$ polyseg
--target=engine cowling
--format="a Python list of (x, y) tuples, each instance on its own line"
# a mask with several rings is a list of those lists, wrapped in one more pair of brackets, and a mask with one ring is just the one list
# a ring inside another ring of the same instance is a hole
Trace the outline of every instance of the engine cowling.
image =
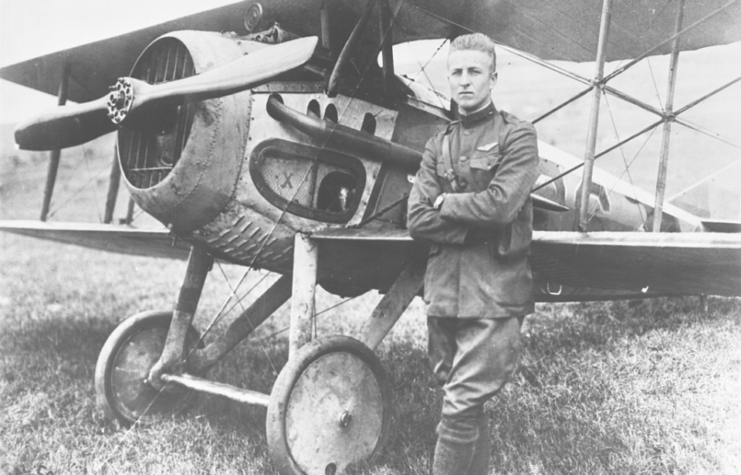
[[(142, 209), (179, 233), (187, 233), (208, 223), (218, 215), (234, 193), (242, 164), (245, 144), (249, 130), (251, 93), (247, 91), (224, 97), (202, 101), (185, 101), (160, 107), (118, 132), (118, 154), (126, 185), (134, 200)], [(212, 32), (180, 31), (162, 36), (149, 45), (139, 57), (130, 76), (154, 84), (185, 78), (228, 63), (245, 54), (245, 46), (240, 39)]]

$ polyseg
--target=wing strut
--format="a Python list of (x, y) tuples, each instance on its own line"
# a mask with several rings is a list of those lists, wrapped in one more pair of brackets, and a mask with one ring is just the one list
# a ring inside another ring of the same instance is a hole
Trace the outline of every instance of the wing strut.
[(113, 220), (113, 216), (118, 195), (120, 184), (121, 169), (120, 169), (118, 161), (118, 151), (117, 146), (114, 145), (112, 163), (109, 178), (109, 183), (107, 192), (103, 222), (105, 224), (110, 224)]
[(577, 228), (580, 232), (586, 232), (588, 221), (588, 206), (591, 189), (599, 119), (599, 112), (602, 90), (606, 51), (612, 12), (612, 0), (604, 0), (603, 5), (595, 70), (595, 78), (593, 82), (593, 100), (591, 109), (585, 154)]
[(675, 30), (675, 37), (673, 41), (670, 63), (670, 75), (667, 84), (667, 94), (664, 111), (665, 118), (663, 126), (659, 168), (657, 178), (655, 202), (652, 229), (653, 232), (660, 232), (663, 210), (663, 205), (666, 187), (671, 128), (673, 117), (673, 105), (679, 58), (679, 48), (680, 38), (679, 33), (682, 29), (685, 0), (680, 0), (677, 11)]
[[(61, 149), (57, 148), (50, 152), (50, 161), (48, 167), (47, 177), (44, 191), (42, 207), (40, 218), (41, 222), (47, 220), (54, 188), (61, 156)], [(63, 106), (66, 104), (69, 87), (69, 72), (66, 64), (62, 67), (57, 102), (58, 106)]]
[(381, 37), (383, 70), (384, 88), (386, 95), (390, 94), (392, 90), (392, 83), (395, 79), (393, 49), (393, 37), (392, 33), (394, 21), (394, 16), (389, 4), (389, 0), (381, 0), (380, 5), (380, 33)]
[(376, 4), (376, 0), (368, 0), (365, 11), (356, 24), (340, 53), (329, 79), (327, 89), (327, 94), (330, 98), (336, 96), (342, 73), (346, 69), (359, 42), (366, 28), (372, 14), (373, 8)]

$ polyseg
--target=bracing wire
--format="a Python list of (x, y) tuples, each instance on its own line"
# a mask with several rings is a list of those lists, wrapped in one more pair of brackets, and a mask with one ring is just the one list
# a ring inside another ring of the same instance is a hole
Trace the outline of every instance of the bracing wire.
[[(608, 192), (608, 194), (612, 192), (614, 188), (623, 178), (628, 171), (628, 169), (635, 161), (640, 155), (642, 151), (648, 143), (652, 137), (656, 130), (656, 127), (650, 129), (650, 132), (641, 146), (630, 161), (627, 167), (623, 171), (618, 178), (618, 182), (615, 182)], [(639, 211), (645, 227), (648, 217), (643, 217), (643, 211), (641, 207), (639, 207)], [(637, 195), (634, 194), (634, 196), (637, 200)], [(635, 186), (633, 190), (635, 194)]]
[(652, 82), (657, 99), (660, 107), (663, 113), (666, 113), (661, 97), (656, 80), (655, 76), (650, 59), (650, 57), (646, 58), (649, 71), (651, 76)]
[(134, 221), (145, 213), (143, 209), (140, 208), (139, 207), (132, 218), (132, 222)]
[[(66, 205), (72, 201), (83, 192), (105, 172), (107, 168), (101, 168), (94, 176), (90, 177), (88, 181), (81, 186), (71, 195), (67, 197), (67, 199), (60, 204), (55, 206), (49, 213), (47, 217), (49, 219), (51, 218), (63, 209)], [(96, 209), (99, 215), (99, 210), (96, 203)]]
[(413, 82), (417, 82), (419, 75), (423, 74), (429, 85), (432, 89), (437, 100), (441, 108), (446, 109), (447, 105), (443, 103), (442, 98), (443, 94), (438, 91), (427, 73), (426, 68), (448, 41), (447, 37), (438, 47), (423, 65), (409, 43), (407, 43), (408, 49), (412, 54), (416, 62), (420, 69), (412, 80)]
[[(238, 299), (235, 305), (239, 305), (243, 312), (246, 310), (242, 304), (242, 300), (247, 296), (265, 280), (269, 274), (266, 274), (255, 284), (246, 293), (243, 297)], [(236, 290), (237, 289), (232, 287), (228, 277), (225, 272), (220, 262), (217, 263), (220, 271), (232, 294), (237, 299)], [(268, 361), (274, 374), (277, 376), (278, 372), (266, 349), (261, 341), (257, 341), (261, 349)], [(256, 329), (251, 320), (246, 318), (253, 332)]]
[[(217, 312), (210, 320), (199, 340), (199, 344), (204, 338), (218, 322), (221, 318), (231, 312), (237, 305), (241, 305), (242, 300), (248, 296), (267, 276), (267, 274), (261, 279), (240, 298), (236, 293), (236, 291), (241, 285), (247, 276), (250, 268), (246, 269), (236, 286), (233, 287), (226, 277), (220, 262), (217, 264), (230, 290), (229, 296), (225, 299)], [(224, 311), (224, 310), (231, 301), (233, 297), (236, 301), (228, 310)]]
[[(99, 222), (103, 222), (103, 218), (100, 211), (100, 203), (97, 191), (95, 185), (92, 188), (94, 203), (95, 201), (96, 214), (97, 212)], [(88, 157), (84, 145), (83, 148), (83, 157), (88, 175), (89, 177), (91, 174), (90, 165)]]
[[(424, 73), (427, 67), (430, 63), (437, 55), (449, 40), (450, 39), (446, 38), (444, 40), (425, 63), (424, 66), (420, 64), (421, 70), (417, 73), (413, 79), (413, 81), (416, 81), (420, 74)], [(417, 59), (415, 54), (415, 60)], [(421, 62), (417, 61), (419, 65), (419, 63)], [(434, 85), (430, 84), (433, 86), (434, 90)], [(426, 72), (425, 75), (427, 77)], [(429, 83), (429, 77), (428, 80)]]
[[(609, 197), (617, 184), (626, 173), (634, 195), (634, 196), (638, 195), (630, 172), (630, 167), (635, 159), (638, 155), (637, 154), (629, 164), (627, 160), (622, 145), (619, 149), (625, 168), (619, 179), (614, 183), (607, 193)], [(610, 103), (606, 94), (603, 93), (613, 129), (616, 139), (621, 142), (620, 136)], [(638, 207), (641, 216), (644, 226), (646, 222), (646, 218), (643, 214), (642, 208)], [(591, 220), (597, 212), (597, 207), (589, 215), (587, 221)]]
[[(332, 310), (353, 300), (360, 296), (356, 296), (345, 299), (338, 303), (320, 311), (315, 314), (315, 319), (325, 313)], [(262, 342), (273, 338), (289, 330), (291, 327), (285, 327), (275, 332), (263, 337), (256, 341)]]

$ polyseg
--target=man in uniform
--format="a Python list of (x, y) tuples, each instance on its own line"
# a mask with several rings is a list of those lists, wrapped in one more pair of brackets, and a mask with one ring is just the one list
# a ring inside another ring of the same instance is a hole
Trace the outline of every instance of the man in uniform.
[(460, 118), (429, 140), (409, 199), (408, 226), (411, 237), (431, 243), (424, 287), (424, 298), (427, 305), (430, 365), (445, 391), (433, 464), (433, 475), (487, 474), (491, 450), (488, 419), (483, 410), (484, 403), (502, 388), (515, 367), (520, 347), (520, 328), (523, 318), (534, 310), (532, 278), (528, 258), (532, 229), (532, 204), (529, 195), (537, 176), (538, 155), (535, 129), (531, 124), (495, 108), (490, 97), (497, 79), (494, 43), (482, 33), (457, 37), (452, 43), (448, 59), (448, 74), (452, 98), (456, 101)]

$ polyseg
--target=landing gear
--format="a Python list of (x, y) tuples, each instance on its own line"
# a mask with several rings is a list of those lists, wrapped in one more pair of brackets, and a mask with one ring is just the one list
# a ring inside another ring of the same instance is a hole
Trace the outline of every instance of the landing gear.
[(361, 332), (361, 341), (345, 336), (333, 336), (311, 340), (315, 316), (314, 290), (316, 286), (318, 255), (318, 242), (297, 234), (294, 249), (294, 266), (291, 305), (291, 332), (289, 336), (289, 359), (275, 383), (268, 402), (266, 425), (268, 447), (272, 459), (282, 475), (332, 475), (346, 473), (348, 468), (366, 463), (379, 453), (388, 438), (391, 420), (391, 392), (383, 367), (373, 351), (399, 318), (422, 286), (425, 268), (425, 262), (410, 261), (368, 319)]
[(382, 365), (371, 349), (355, 339), (344, 336), (332, 336), (315, 340), (301, 347), (282, 370), (273, 388), (268, 406), (266, 429), (269, 450), (282, 475), (340, 474), (353, 464), (364, 463), (376, 455), (388, 437), (391, 419), (391, 391)]
[[(172, 415), (185, 409), (193, 400), (194, 394), (191, 390), (175, 385), (167, 385), (161, 392), (147, 382), (150, 370), (160, 358), (172, 318), (172, 312), (152, 311), (137, 314), (129, 318), (119, 325), (109, 337), (99, 355), (95, 373), (95, 384), (97, 404), (109, 421), (117, 420), (125, 425), (140, 422), (150, 422)], [(185, 346), (187, 352), (191, 351), (199, 340), (197, 331), (191, 326), (187, 332)]]
[[(201, 349), (192, 322), (206, 277), (214, 260), (205, 250), (194, 247), (191, 252), (185, 277), (173, 312), (147, 312), (135, 315), (118, 326), (105, 343), (96, 366), (95, 382), (98, 405), (108, 419), (117, 420), (126, 425), (166, 417), (187, 407), (197, 391), (223, 397), (242, 404), (259, 405), (267, 408), (266, 431), (270, 455), (283, 475), (342, 475), (350, 468), (362, 466), (379, 454), (389, 436), (392, 409), (390, 386), (380, 361), (373, 352), (420, 290), (424, 275), (424, 262), (410, 261), (398, 276), (367, 320), (357, 339), (346, 336), (333, 336), (314, 339), (316, 331), (315, 291), (318, 272), (318, 243), (307, 236), (297, 235), (294, 247), (294, 272), (281, 277), (234, 320), (223, 333)], [(289, 359), (279, 375), (270, 395), (199, 377), (291, 298)]]

